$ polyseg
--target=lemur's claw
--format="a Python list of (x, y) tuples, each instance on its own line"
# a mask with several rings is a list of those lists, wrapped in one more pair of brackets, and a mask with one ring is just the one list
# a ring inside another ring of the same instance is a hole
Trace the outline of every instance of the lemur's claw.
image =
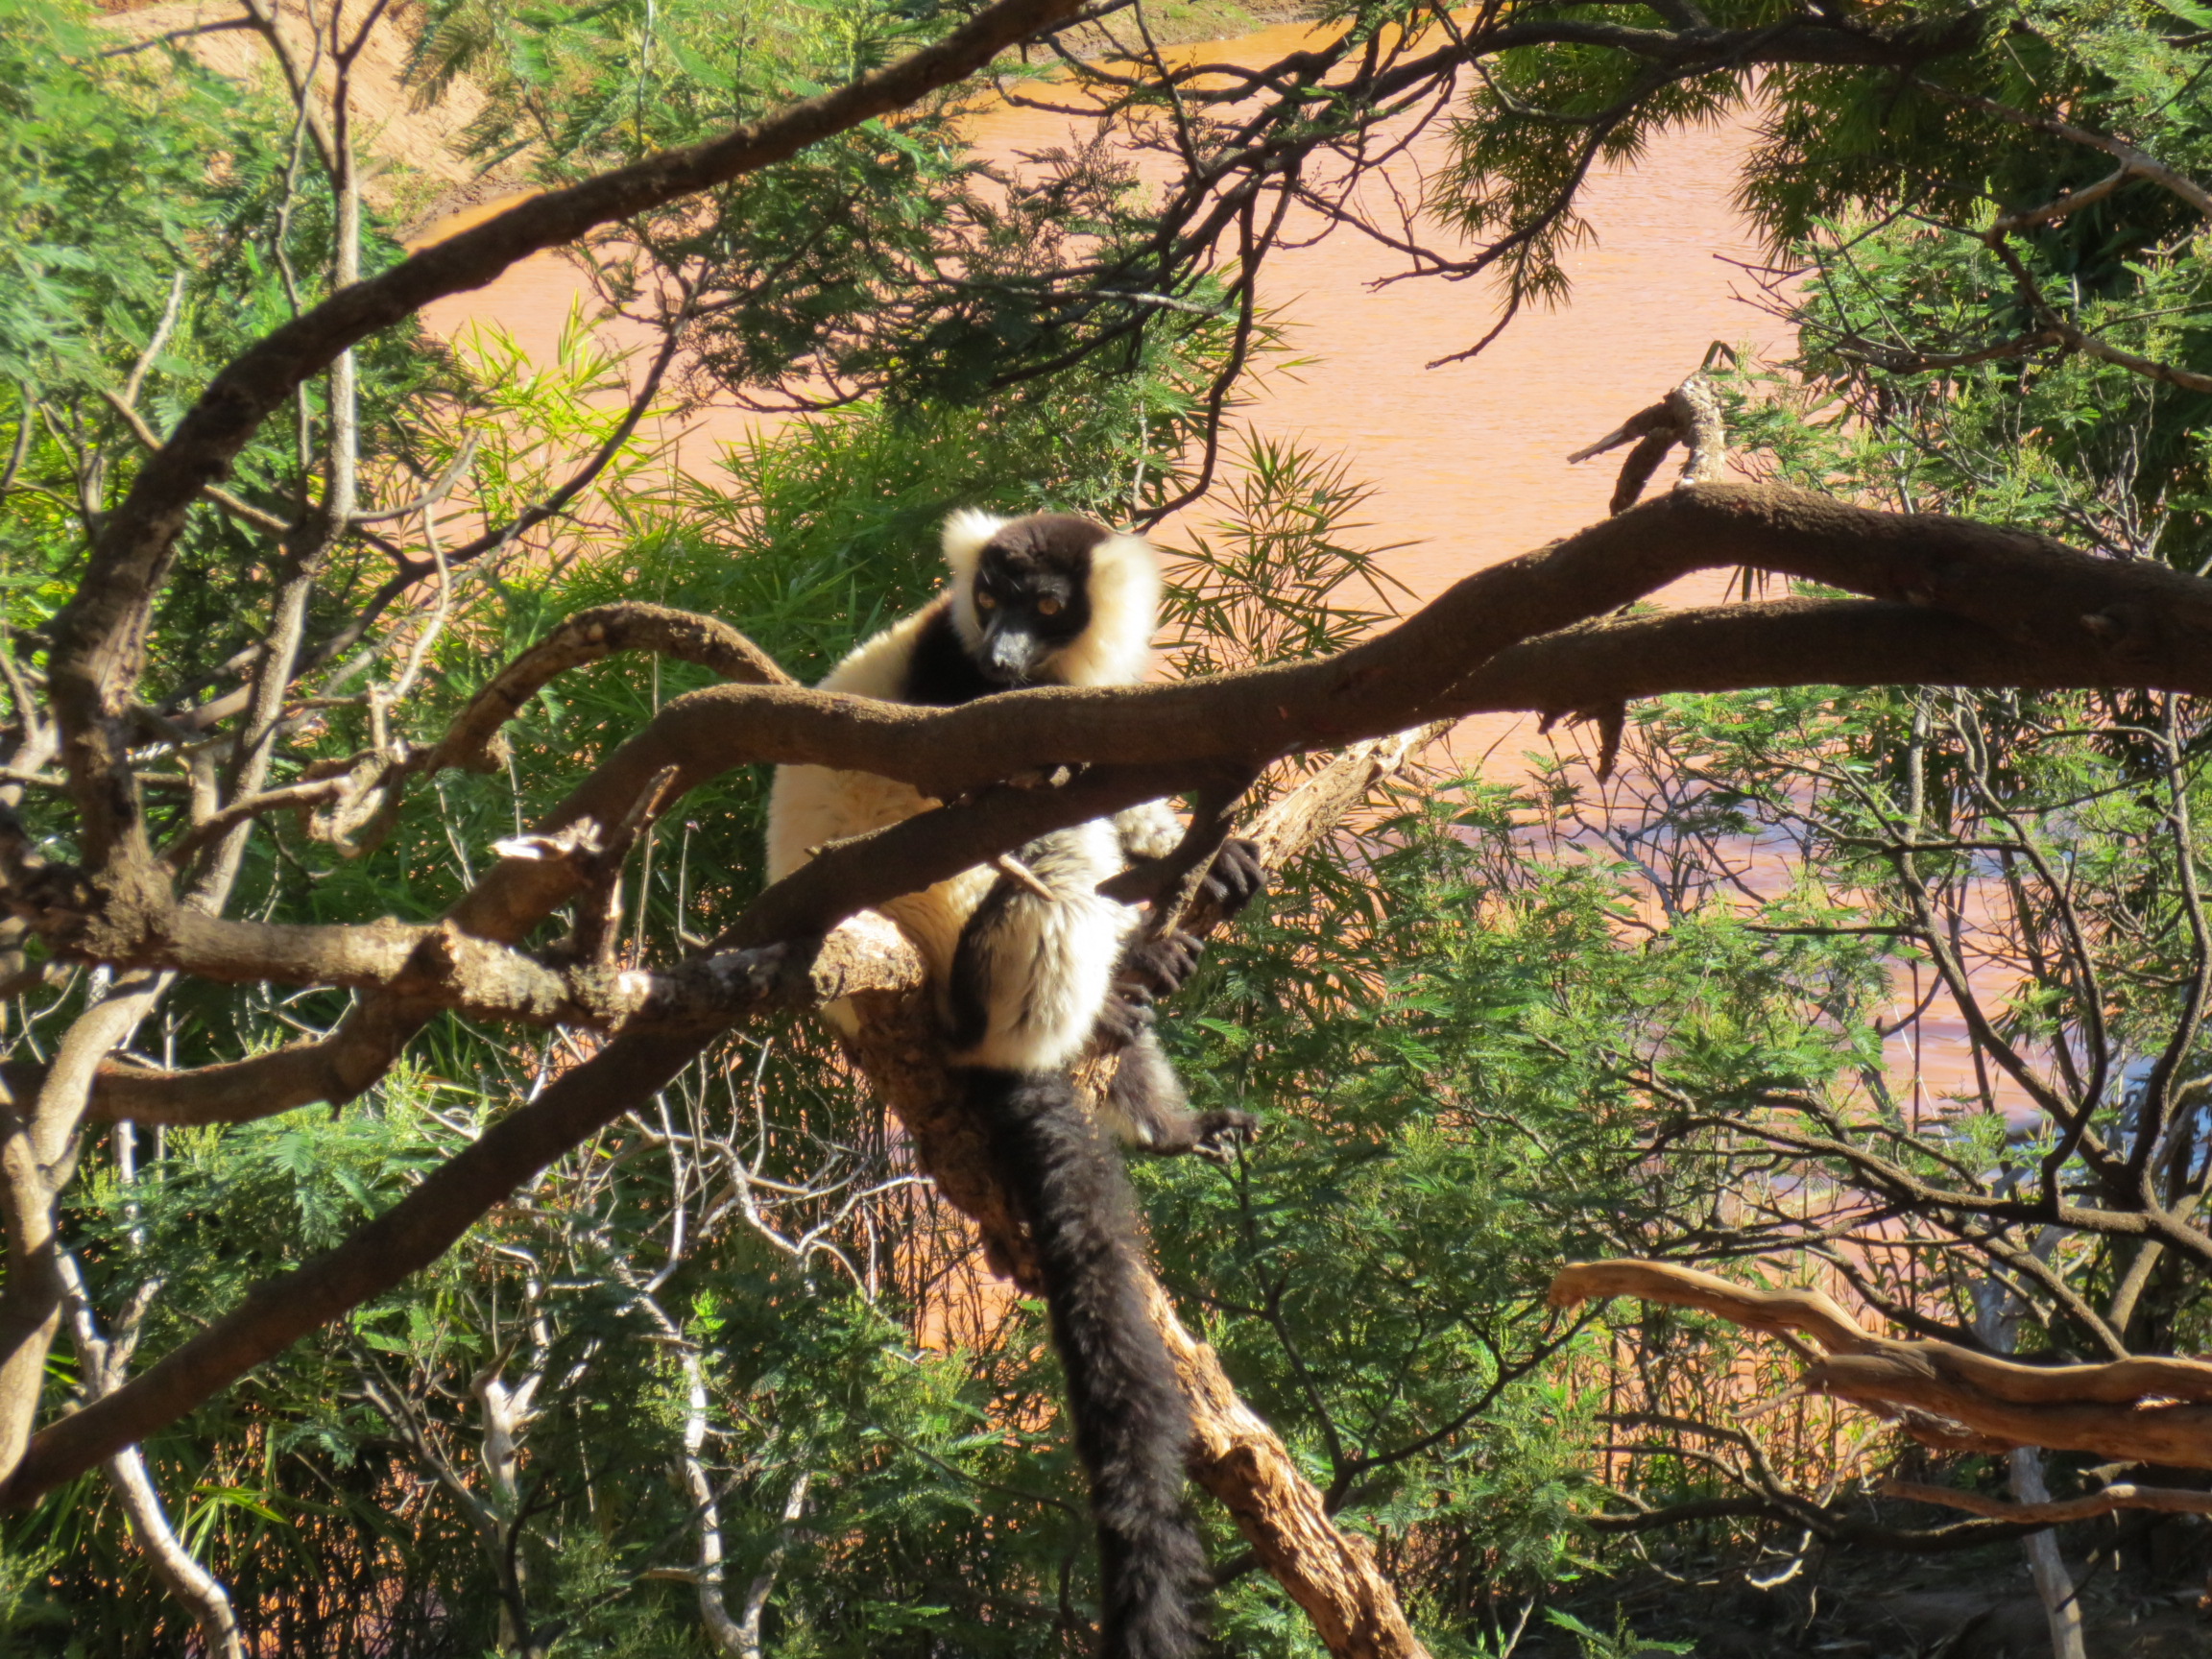
[(1252, 1114), (1236, 1110), (1215, 1110), (1200, 1114), (1192, 1150), (1197, 1156), (1225, 1166), (1233, 1163), (1238, 1152), (1255, 1143), (1262, 1132), (1262, 1120)]
[(1196, 969), (1205, 945), (1197, 937), (1175, 929), (1156, 935), (1126, 955), (1117, 981), (1118, 993), (1124, 986), (1146, 993), (1147, 998), (1170, 997), (1180, 990)]
[(1113, 1048), (1126, 1048), (1141, 1041), (1154, 1021), (1151, 994), (1141, 986), (1125, 986), (1118, 984), (1101, 1005), (1094, 1028), (1107, 1046)]
[(1265, 888), (1268, 874), (1257, 844), (1243, 838), (1231, 838), (1222, 843), (1209, 869), (1203, 883), (1205, 894), (1216, 903), (1225, 919), (1234, 917)]

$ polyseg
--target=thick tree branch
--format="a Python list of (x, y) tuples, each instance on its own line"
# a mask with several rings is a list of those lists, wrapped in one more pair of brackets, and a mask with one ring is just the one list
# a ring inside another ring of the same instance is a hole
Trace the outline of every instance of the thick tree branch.
[(155, 1432), (306, 1334), (394, 1286), (438, 1258), (477, 1219), (557, 1158), (665, 1085), (708, 1045), (709, 1037), (656, 1034), (620, 1037), (593, 1058), (559, 1078), (534, 1102), (516, 1110), (426, 1177), (419, 1187), (338, 1246), (252, 1289), (243, 1305), (179, 1347), (112, 1394), (55, 1423), (35, 1437), (0, 1495), (0, 1505), (20, 1505)]
[(1982, 1517), (2044, 1526), (2055, 1526), (2131, 1509), (2175, 1513), (2212, 1513), (2212, 1492), (2181, 1488), (2152, 1487), (2118, 1482), (2078, 1498), (2036, 1503), (2015, 1503), (1959, 1489), (1893, 1479), (1883, 1484), (1885, 1495), (1914, 1502), (1960, 1509)]
[(1366, 1540), (1336, 1527), (1321, 1491), (1310, 1482), (1275, 1431), (1238, 1397), (1214, 1350), (1185, 1330), (1164, 1289), (1149, 1281), (1149, 1312), (1177, 1365), (1191, 1409), (1190, 1470), (1195, 1480), (1227, 1508), (1247, 1542), (1313, 1625), (1334, 1659), (1427, 1659), (1428, 1650), (1416, 1636)]
[[(301, 1335), (435, 1259), (472, 1221), (561, 1154), (650, 1095), (707, 1045), (710, 1031), (628, 1031), (424, 1179), (423, 1185), (331, 1252), (252, 1291), (247, 1304), (100, 1403), (51, 1427), (36, 1440), (0, 1503), (23, 1503), (169, 1422)], [(870, 915), (812, 950), (771, 947), (718, 971), (759, 1005), (791, 1005), (854, 995), (871, 1014), (910, 1014), (924, 1001), (921, 959), (889, 924)], [(893, 1104), (919, 1108), (908, 1120), (924, 1166), (937, 1173), (949, 1197), (985, 1222), (988, 1235), (1009, 1241), (1000, 1256), (1016, 1272), (1027, 1254), (974, 1126), (949, 1106), (935, 1024), (925, 1013), (907, 1033), (918, 1078), (935, 1077), (936, 1088), (893, 1092)], [(119, 1114), (144, 1118), (153, 1081), (137, 1070), (109, 1064), (106, 1075)], [(414, 1006), (394, 992), (363, 998), (363, 1009), (383, 1005), (385, 1022)], [(201, 1103), (216, 1106), (227, 1097), (218, 1085), (195, 1090)], [(473, 896), (482, 914), (491, 915), (486, 879)], [(1309, 834), (1325, 834), (1327, 826), (1309, 814)], [(709, 950), (733, 950), (729, 933)], [(209, 1077), (204, 1071), (180, 1074), (181, 1083)], [(216, 1110), (194, 1121), (231, 1118)]]
[(140, 674), (146, 620), (186, 513), (206, 485), (220, 481), (263, 421), (301, 385), (368, 335), (402, 321), (435, 299), (480, 286), (530, 253), (574, 241), (599, 225), (642, 212), (785, 159), (808, 145), (911, 104), (981, 69), (997, 52), (1075, 11), (1077, 0), (1000, 0), (935, 43), (879, 70), (696, 146), (658, 154), (562, 190), (540, 194), (364, 281), (353, 283), (256, 343), (215, 376), (105, 523), (77, 593), (53, 624), (50, 680), (67, 771), (75, 782), (84, 846), (95, 863), (134, 836), (135, 813), (120, 746), (103, 738), (101, 724), (120, 714)]
[(1799, 1382), (1807, 1390), (1851, 1400), (1887, 1415), (1911, 1407), (1952, 1420), (1985, 1440), (2212, 1469), (2212, 1362), (2163, 1357), (2132, 1358), (2100, 1364), (2032, 1366), (1932, 1339), (1905, 1342), (1867, 1334), (1834, 1301), (1818, 1290), (1757, 1290), (1672, 1262), (1613, 1261), (1569, 1265), (1554, 1278), (1550, 1297), (1555, 1306), (1570, 1306), (1593, 1297), (1623, 1295), (1699, 1309), (1750, 1331), (1809, 1334), (1830, 1356), (1808, 1366)]
[[(1998, 684), (2129, 685), (2212, 695), (2212, 583), (2152, 563), (2095, 560), (2039, 537), (1931, 515), (1889, 515), (1775, 486), (1713, 484), (1683, 488), (1557, 543), (1467, 577), (1400, 625), (1332, 658), (1174, 684), (1096, 689), (1039, 688), (950, 709), (881, 703), (787, 686), (727, 685), (680, 697), (606, 761), (556, 822), (580, 811), (586, 793), (637, 791), (645, 778), (674, 764), (686, 787), (737, 764), (807, 762), (870, 771), (947, 799), (1025, 772), (1064, 765), (1247, 765), (1295, 752), (1333, 749), (1496, 705), (1503, 687), (1483, 684), (1497, 654), (1608, 613), (1698, 569), (1743, 565), (1823, 583), (1977, 626), (1982, 632), (1919, 633), (1880, 660), (1876, 637), (1896, 612), (1842, 613), (1852, 658), (1890, 683), (1907, 669), (1929, 670), (1935, 645), (1961, 648), (1966, 668)], [(1643, 660), (1649, 691), (1814, 680), (1771, 647), (1760, 662), (1778, 671), (1765, 682), (1743, 679), (1744, 665), (1677, 652), (1663, 675), (1657, 651)], [(1744, 616), (1794, 618), (1796, 641), (1815, 636), (1810, 613), (1794, 604), (1736, 607)], [(1671, 626), (1722, 639), (1725, 610)], [(1606, 637), (1652, 642), (1666, 636), (1629, 632)], [(1575, 652), (1572, 635), (1542, 649)], [(1753, 622), (1736, 643), (1758, 644)]]

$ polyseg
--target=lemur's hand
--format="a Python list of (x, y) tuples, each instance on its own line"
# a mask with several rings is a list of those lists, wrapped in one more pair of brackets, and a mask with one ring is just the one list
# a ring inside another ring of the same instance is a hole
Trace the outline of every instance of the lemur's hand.
[(1233, 918), (1266, 887), (1267, 872), (1256, 844), (1240, 837), (1224, 840), (1204, 878), (1203, 890), (1218, 906), (1224, 919)]
[(1126, 985), (1117, 981), (1100, 1006), (1094, 1028), (1099, 1045), (1108, 1051), (1124, 1050), (1139, 1043), (1155, 1022), (1150, 993), (1140, 986)]
[(1142, 1004), (1176, 994), (1195, 971), (1204, 949), (1203, 941), (1190, 934), (1172, 929), (1152, 936), (1126, 950), (1115, 976), (1115, 996), (1134, 995)]

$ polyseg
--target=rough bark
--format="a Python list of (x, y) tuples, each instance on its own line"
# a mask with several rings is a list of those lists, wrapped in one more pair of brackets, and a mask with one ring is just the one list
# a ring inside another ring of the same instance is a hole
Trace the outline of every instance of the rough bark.
[(2212, 1362), (2160, 1357), (2090, 1364), (2034, 1366), (1999, 1358), (1940, 1340), (1901, 1341), (1868, 1334), (1835, 1301), (1817, 1290), (1765, 1291), (1739, 1286), (1715, 1275), (1663, 1262), (1613, 1261), (1569, 1265), (1555, 1277), (1550, 1293), (1554, 1306), (1570, 1306), (1590, 1298), (1624, 1295), (1699, 1309), (1747, 1330), (1809, 1334), (1829, 1355), (1802, 1371), (1800, 1386), (1894, 1416), (1914, 1408), (1960, 1426), (1984, 1443), (2072, 1451), (2182, 1467), (2212, 1468)]
[[(1193, 1428), (1190, 1460), (1193, 1478), (1229, 1509), (1238, 1527), (1337, 1659), (1427, 1659), (1366, 1541), (1336, 1528), (1323, 1498), (1272, 1430), (1240, 1401), (1210, 1346), (1194, 1339), (1181, 1324), (1164, 1288), (1147, 1277), (1149, 1307), (1190, 1395)], [(982, 1134), (951, 1094), (919, 953), (888, 924), (873, 916), (854, 922), (913, 977), (906, 992), (877, 992), (855, 1001), (862, 1024), (853, 1046), (855, 1059), (909, 1132), (918, 1164), (934, 1178), (945, 1196), (977, 1224), (992, 1267), (1032, 1290), (1038, 1287), (1032, 1250), (992, 1165)], [(1428, 727), (1356, 747), (1270, 806), (1241, 830), (1275, 866), (1326, 838), (1379, 782), (1408, 766), (1440, 729)], [(1181, 918), (1187, 930), (1209, 930), (1219, 917), (1203, 904)]]
[(2143, 1486), (2129, 1482), (2116, 1482), (2074, 1499), (2013, 1503), (1974, 1492), (1893, 1479), (1881, 1488), (1886, 1496), (1955, 1509), (1988, 1518), (2053, 1526), (2135, 1509), (2182, 1514), (2212, 1514), (2212, 1492), (2183, 1488)]
[(1239, 1399), (1211, 1346), (1196, 1339), (1183, 1327), (1164, 1290), (1153, 1285), (1151, 1316), (1174, 1358), (1190, 1399), (1193, 1435), (1190, 1457), (1193, 1478), (1228, 1510), (1261, 1561), (1310, 1621), (1334, 1659), (1427, 1659), (1427, 1650), (1415, 1635), (1366, 1541), (1334, 1526), (1322, 1494), (1305, 1476), (1278, 1435)]

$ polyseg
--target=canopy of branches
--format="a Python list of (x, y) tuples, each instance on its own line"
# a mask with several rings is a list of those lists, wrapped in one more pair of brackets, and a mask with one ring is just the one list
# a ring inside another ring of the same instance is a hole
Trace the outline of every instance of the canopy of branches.
[[(1139, 1171), (1231, 1652), (1389, 1655), (1636, 1650), (1617, 1614), (1642, 1559), (1715, 1563), (1741, 1620), (1844, 1641), (1851, 1615), (1815, 1594), (1861, 1550), (2028, 1563), (2060, 1654), (2097, 1619), (2048, 1529), (2209, 1506), (2212, 927), (2204, 900), (2212, 673), (2212, 12), (2196, 2), (1328, 5), (1272, 63), (1163, 41), (1205, 27), (1142, 0), (305, 4), (268, 0), (95, 15), (67, 0), (0, 0), (0, 873), (6, 1045), (0, 1063), (0, 1628), (26, 1652), (1028, 1654), (1087, 1651), (1096, 1606), (1088, 1521), (1018, 1225), (948, 1100), (917, 961), (870, 908), (1057, 828), (1166, 794), (1256, 832), (1278, 875), (1162, 1022), (1195, 1103), (1259, 1112), (1267, 1134), (1234, 1164)], [(1584, 180), (1674, 125), (1746, 121), (1743, 184), (1795, 356), (1618, 391), (1630, 453), (1615, 516), (1407, 606), (1355, 457), (1315, 456), (1239, 421), (1239, 390), (1274, 349), (1263, 273), (1291, 240), (1363, 235), (1496, 306), (1433, 353), (1463, 364), (1526, 309), (1568, 304)], [(935, 590), (934, 526), (957, 505), (1176, 526), (1162, 679), (1139, 687), (888, 709), (803, 689), (854, 642)], [(792, 760), (878, 771), (948, 804), (766, 887), (757, 846), (766, 767)], [(421, 309), (557, 249), (588, 297), (551, 354), (423, 329)], [(1458, 778), (1435, 733), (1495, 709), (1543, 717), (1527, 765)], [(1058, 112), (1067, 144), (994, 166), (962, 141), (988, 98)], [(709, 466), (667, 436), (709, 401), (785, 417)], [(1688, 610), (1645, 601), (1696, 569), (1742, 571), (1740, 601)], [(809, 1014), (853, 994), (873, 1035), (840, 1049)]]

